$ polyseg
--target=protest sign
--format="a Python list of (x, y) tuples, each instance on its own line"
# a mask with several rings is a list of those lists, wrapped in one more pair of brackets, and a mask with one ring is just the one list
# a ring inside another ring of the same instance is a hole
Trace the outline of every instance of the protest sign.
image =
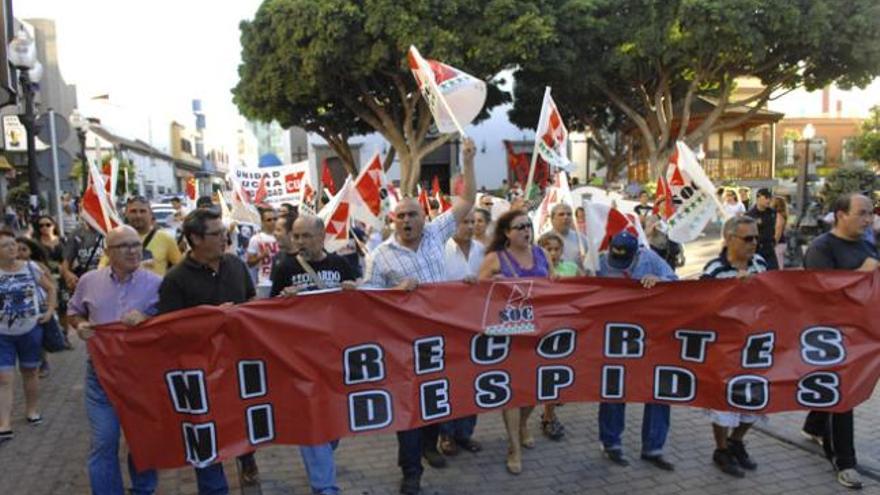
[(634, 280), (583, 278), (502, 280), (471, 285), (459, 283), (427, 284), (414, 291), (347, 291), (257, 301), (234, 307), (198, 307), (156, 317), (134, 329), (116, 325), (99, 327), (88, 348), (102, 384), (118, 414), (137, 467), (172, 468), (189, 463), (202, 466), (243, 454), (266, 444), (314, 444), (360, 433), (391, 432), (494, 410), (540, 403), (599, 401), (649, 402), (755, 413), (801, 410), (847, 411), (870, 397), (880, 371), (880, 331), (874, 323), (880, 319), (880, 273), (816, 272), (769, 272), (744, 280), (715, 280), (662, 283), (647, 291)]

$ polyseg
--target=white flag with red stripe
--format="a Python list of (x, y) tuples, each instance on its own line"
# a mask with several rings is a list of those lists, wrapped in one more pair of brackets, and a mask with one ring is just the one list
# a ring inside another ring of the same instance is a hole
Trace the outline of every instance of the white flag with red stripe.
[(424, 59), (415, 47), (411, 46), (408, 53), (408, 61), (411, 70), (435, 120), (438, 130), (442, 133), (451, 133), (458, 132), (464, 137), (463, 126), (470, 124), (480, 112), (484, 106), (487, 94), (486, 82), (439, 61)]
[(569, 172), (573, 171), (574, 166), (567, 156), (567, 143), (568, 133), (558, 109), (550, 94), (550, 87), (546, 87), (539, 120), (536, 131), (535, 147), (533, 153), (536, 153), (551, 166)]
[(324, 246), (327, 251), (334, 252), (346, 246), (350, 239), (350, 230), (351, 216), (353, 207), (352, 203), (360, 200), (352, 198), (355, 194), (351, 177), (347, 177), (345, 182), (334, 197), (324, 206), (318, 214), (325, 224), (325, 241)]
[(105, 236), (110, 229), (122, 224), (122, 223), (108, 194), (103, 177), (94, 164), (89, 163), (89, 184), (83, 195), (81, 207), (81, 217), (93, 228)]
[(353, 184), (352, 191), (357, 200), (353, 205), (352, 215), (356, 219), (380, 229), (384, 226), (384, 216), (387, 212), (388, 203), (384, 200), (388, 194), (386, 187), (386, 181), (383, 166), (379, 154), (375, 153), (367, 165), (359, 173)]
[(598, 268), (599, 254), (608, 249), (612, 237), (623, 230), (627, 230), (639, 239), (640, 245), (649, 248), (649, 243), (638, 218), (635, 214), (622, 212), (608, 204), (591, 201), (584, 201), (586, 224), (586, 235), (589, 248), (587, 258), (587, 264), (589, 269), (595, 272)]

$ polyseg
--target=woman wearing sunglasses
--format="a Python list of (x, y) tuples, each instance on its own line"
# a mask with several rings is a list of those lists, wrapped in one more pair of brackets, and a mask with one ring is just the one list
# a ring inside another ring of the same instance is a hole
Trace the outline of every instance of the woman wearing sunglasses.
[[(534, 245), (534, 233), (531, 221), (524, 211), (513, 209), (498, 218), (492, 238), (480, 269), (479, 280), (487, 280), (498, 278), (548, 277), (553, 273), (546, 254), (540, 247)], [(522, 462), (521, 447), (534, 448), (534, 439), (528, 430), (527, 421), (535, 406), (529, 406), (503, 410), (503, 417), (508, 435), (509, 449), (506, 463), (508, 471), (513, 474), (519, 474), (522, 470)]]

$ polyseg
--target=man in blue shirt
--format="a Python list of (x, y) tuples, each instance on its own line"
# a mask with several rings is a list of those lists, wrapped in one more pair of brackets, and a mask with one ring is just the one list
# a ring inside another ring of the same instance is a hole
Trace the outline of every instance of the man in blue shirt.
[[(638, 238), (629, 232), (623, 231), (613, 236), (608, 252), (601, 254), (597, 276), (601, 277), (624, 278), (639, 280), (642, 286), (649, 289), (661, 281), (673, 281), (678, 279), (669, 264), (651, 249), (640, 246)], [(675, 466), (663, 458), (662, 452), (670, 425), (670, 406), (662, 404), (645, 404), (642, 431), (642, 449), (641, 458), (659, 468), (668, 471), (673, 471)], [(623, 456), (621, 439), (625, 423), (625, 403), (603, 403), (599, 406), (599, 433), (606, 456), (613, 462), (621, 466), (628, 466), (630, 462)]]

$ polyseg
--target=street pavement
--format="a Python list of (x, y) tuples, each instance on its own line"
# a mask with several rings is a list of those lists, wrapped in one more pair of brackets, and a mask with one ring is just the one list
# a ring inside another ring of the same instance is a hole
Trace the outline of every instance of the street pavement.
[[(479, 454), (461, 453), (449, 459), (449, 467), (440, 470), (427, 467), (423, 479), (424, 495), (460, 495), (492, 494), (515, 495), (592, 494), (767, 494), (819, 495), (849, 492), (836, 483), (834, 473), (818, 447), (798, 435), (804, 412), (774, 414), (747, 436), (748, 449), (760, 467), (739, 480), (720, 473), (711, 463), (713, 444), (710, 425), (702, 410), (686, 407), (673, 407), (672, 424), (665, 455), (677, 467), (674, 473), (663, 472), (638, 459), (642, 406), (635, 404), (629, 407), (624, 447), (632, 464), (626, 469), (612, 464), (602, 455), (598, 441), (597, 404), (567, 404), (558, 413), (567, 430), (564, 440), (555, 443), (539, 435), (539, 413), (530, 422), (538, 443), (534, 449), (525, 451), (523, 474), (514, 477), (505, 471), (506, 439), (499, 413), (480, 415), (475, 437), (485, 448)], [(84, 407), (83, 391), (85, 346), (77, 340), (73, 351), (51, 355), (52, 373), (42, 384), (42, 410), (46, 420), (40, 427), (26, 426), (19, 384), (13, 422), (16, 438), (0, 447), (0, 495), (77, 494), (90, 493), (86, 463), (89, 446), (89, 430)], [(345, 494), (380, 495), (397, 493), (401, 473), (396, 466), (396, 439), (391, 433), (343, 439), (337, 453), (339, 484)], [(262, 479), (261, 488), (241, 492), (234, 462), (225, 463), (232, 493), (259, 494), (306, 494), (310, 492), (297, 447), (273, 446), (259, 450), (257, 457)], [(880, 494), (880, 394), (876, 393), (856, 410), (856, 443), (865, 486), (861, 493)], [(716, 255), (721, 242), (712, 234), (686, 246), (687, 264), (679, 271), (684, 277), (696, 275), (708, 259)], [(192, 468), (162, 471), (158, 493), (162, 495), (198, 493)], [(124, 446), (119, 457), (124, 460)]]

